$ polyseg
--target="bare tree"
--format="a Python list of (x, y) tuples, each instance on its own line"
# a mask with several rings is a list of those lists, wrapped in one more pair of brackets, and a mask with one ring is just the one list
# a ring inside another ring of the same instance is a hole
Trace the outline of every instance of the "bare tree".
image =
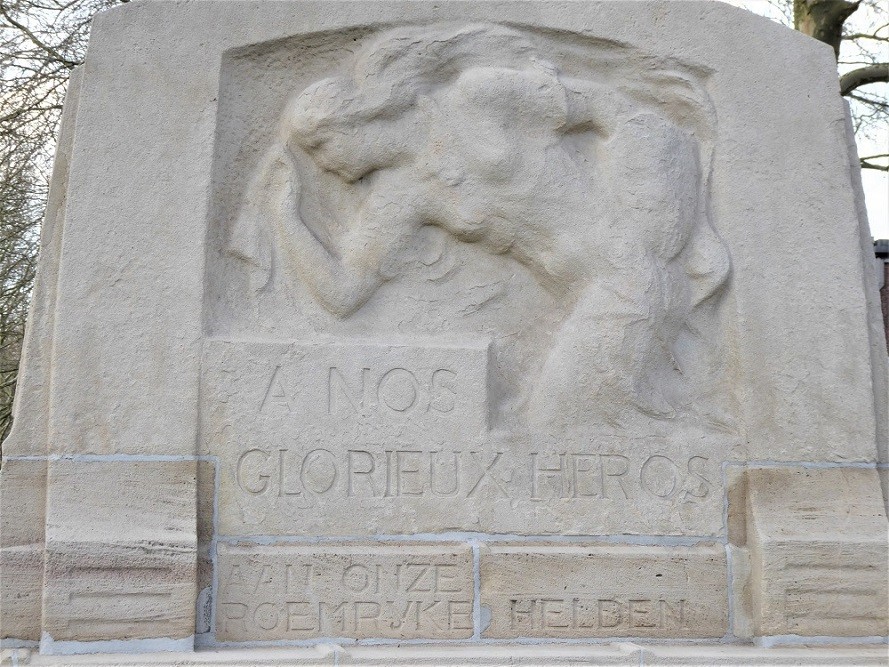
[(42, 146), (20, 144), (11, 147), (6, 136), (0, 136), (0, 256), (0, 357), (0, 438), (7, 436), (12, 420), (12, 403), (16, 382), (28, 302), (36, 267), (38, 240), (38, 231), (36, 223), (42, 212), (42, 201), (34, 195), (38, 178), (34, 164), (34, 155)]

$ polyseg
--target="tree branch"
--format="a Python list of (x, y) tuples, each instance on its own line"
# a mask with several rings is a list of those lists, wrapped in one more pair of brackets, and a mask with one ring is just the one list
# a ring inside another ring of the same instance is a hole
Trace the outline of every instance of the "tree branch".
[(889, 171), (889, 165), (883, 165), (872, 162), (872, 160), (883, 159), (889, 157), (889, 153), (883, 153), (860, 157), (861, 169), (870, 169), (884, 171)]
[(878, 63), (873, 65), (855, 69), (842, 75), (840, 81), (841, 95), (847, 95), (861, 86), (873, 83), (884, 82), (889, 81), (889, 63)]
[(31, 42), (50, 56), (63, 64), (70, 69), (72, 69), (81, 63), (70, 60), (57, 51), (57, 50), (41, 41), (37, 36), (24, 25), (18, 22), (10, 16), (5, 7), (0, 4), (0, 12), (9, 23), (26, 35)]
[(849, 34), (843, 35), (843, 40), (852, 40), (865, 39), (879, 41), (889, 42), (889, 36), (885, 36), (857, 33)]

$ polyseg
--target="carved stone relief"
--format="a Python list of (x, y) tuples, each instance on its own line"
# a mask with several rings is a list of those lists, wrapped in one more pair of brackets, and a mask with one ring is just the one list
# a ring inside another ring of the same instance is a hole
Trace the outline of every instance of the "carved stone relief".
[[(867, 645), (886, 636), (886, 365), (866, 221), (850, 180), (851, 128), (843, 134), (833, 52), (804, 37), (719, 2), (367, 2), (208, 0), (178, 3), (130, 3), (97, 16), (87, 59), (69, 89), (11, 437), (4, 442), (0, 502), (0, 661), (62, 664), (49, 654), (117, 652), (76, 662), (166, 662), (125, 652), (211, 650), (165, 661), (328, 663), (575, 662), (824, 663), (840, 656), (825, 644), (842, 644), (845, 665), (885, 660)], [(825, 260), (815, 272), (791, 259), (803, 243)]]
[[(493, 360), (489, 402), (493, 429), (561, 432), (579, 428), (633, 435), (658, 433), (658, 423), (690, 422), (717, 431), (732, 430), (728, 395), (712, 391), (719, 383), (720, 332), (716, 314), (731, 269), (728, 252), (711, 225), (708, 207), (708, 175), (716, 120), (705, 89), (706, 72), (665, 58), (658, 59), (617, 44), (596, 44), (600, 67), (580, 61), (567, 38), (550, 40), (550, 54), (540, 36), (493, 24), (397, 28), (353, 40), (352, 55), (339, 71), (292, 90), (262, 153), (254, 157), (242, 196), (231, 209), (225, 250), (251, 278), (243, 298), (260, 309), (266, 292), (298, 288), (327, 314), (317, 318), (312, 334), (340, 332), (490, 340)], [(415, 311), (436, 300), (437, 322), (418, 327), (402, 301), (389, 308), (380, 295), (399, 289), (399, 282), (412, 286)], [(387, 327), (342, 324), (383, 316)], [(274, 319), (273, 313), (259, 313), (254, 321)]]

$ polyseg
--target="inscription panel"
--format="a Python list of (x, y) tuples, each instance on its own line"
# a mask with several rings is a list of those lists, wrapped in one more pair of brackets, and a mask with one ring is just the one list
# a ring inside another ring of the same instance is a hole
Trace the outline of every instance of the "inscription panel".
[(311, 424), (327, 433), (342, 435), (424, 433), (442, 438), (476, 437), (487, 429), (486, 345), (416, 346), (393, 344), (331, 343), (265, 343), (210, 341), (205, 348), (204, 403), (210, 411), (203, 421), (204, 440), (210, 448), (219, 443), (231, 421), (249, 421), (266, 430), (283, 432)]
[(455, 531), (531, 534), (605, 534), (612, 533), (716, 535), (722, 529), (722, 491), (719, 467), (728, 448), (722, 440), (702, 436), (681, 445), (664, 435), (630, 438), (580, 429), (558, 434), (527, 428), (508, 430), (488, 426), (487, 346), (439, 347), (279, 344), (211, 341), (205, 352), (202, 423), (204, 452), (220, 456), (219, 530), (221, 535), (363, 535)]
[(574, 545), (494, 546), (483, 550), (481, 558), (481, 594), (482, 614), (489, 613), (491, 620), (483, 636), (493, 638), (535, 637), (558, 638), (607, 637), (722, 637), (727, 629), (726, 565), (723, 547), (714, 544), (687, 547)]
[(471, 549), (466, 545), (428, 544), (346, 544), (253, 546), (220, 544), (219, 549), (220, 587), (217, 614), (217, 638), (222, 641), (275, 640), (296, 640), (320, 637), (364, 638), (427, 638), (458, 639), (471, 637), (473, 630), (473, 600), (474, 592)]

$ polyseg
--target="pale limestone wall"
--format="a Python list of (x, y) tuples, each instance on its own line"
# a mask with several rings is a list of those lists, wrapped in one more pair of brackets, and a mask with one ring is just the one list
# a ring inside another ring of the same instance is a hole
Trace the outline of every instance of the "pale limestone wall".
[[(87, 61), (72, 80), (63, 123), (12, 436), (5, 442), (1, 493), (2, 642), (50, 654), (316, 644), (462, 642), (497, 661), (497, 642), (527, 642), (527, 660), (591, 655), (614, 664), (639, 664), (640, 648), (560, 649), (553, 642), (675, 641), (709, 644), (881, 641), (887, 630), (886, 513), (877, 472), (886, 472), (886, 360), (854, 153), (829, 48), (757, 17), (713, 2), (271, 3), (208, 2), (135, 4), (97, 16)], [(360, 645), (351, 650), (306, 648), (305, 661), (460, 661), (462, 653), (379, 653)], [(804, 242), (824, 257), (816, 276), (793, 258)], [(690, 655), (666, 646), (644, 659), (683, 663)], [(793, 660), (795, 653), (753, 653), (749, 660)], [(711, 654), (714, 664), (739, 656), (726, 647)], [(865, 649), (832, 660), (872, 659)]]

